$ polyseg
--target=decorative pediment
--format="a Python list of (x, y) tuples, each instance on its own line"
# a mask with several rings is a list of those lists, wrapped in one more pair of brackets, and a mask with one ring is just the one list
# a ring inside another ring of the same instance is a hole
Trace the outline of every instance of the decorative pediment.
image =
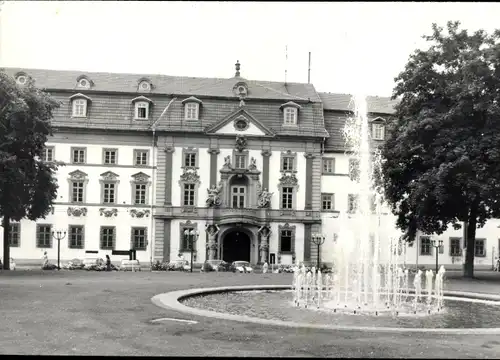
[(300, 110), (302, 107), (298, 104), (292, 101), (290, 101), (286, 103), (281, 105), (280, 107), (280, 111), (281, 110), (287, 107), (292, 107)]
[(381, 117), (377, 117), (375, 118), (370, 120), (370, 122), (375, 123), (381, 123), (385, 124), (386, 122), (387, 121), (383, 118)]
[(240, 107), (222, 119), (217, 123), (210, 126), (205, 129), (205, 133), (210, 134), (243, 134), (249, 136), (274, 136), (275, 132), (258, 120), (244, 107)]
[(202, 104), (202, 101), (199, 99), (193, 96), (189, 97), (181, 101), (181, 102), (183, 105), (187, 103), (193, 102), (195, 103)]
[(141, 172), (134, 174), (131, 176), (135, 182), (148, 182), (150, 177), (150, 176), (142, 172)]
[(153, 104), (153, 101), (150, 99), (142, 95), (132, 99), (131, 102), (134, 103), (140, 101), (145, 101), (151, 103), (149, 104)]
[(279, 185), (282, 186), (297, 186), (298, 184), (298, 180), (295, 175), (295, 174), (291, 173), (293, 174), (283, 174), (279, 180)]
[(111, 171), (106, 171), (108, 172), (103, 173), (100, 175), (103, 180), (118, 180), (116, 179), (120, 176), (119, 175)]
[(181, 175), (180, 180), (181, 182), (198, 183), (200, 182), (200, 177), (197, 173), (196, 171), (183, 171), (185, 172)]
[(69, 173), (70, 178), (76, 180), (82, 180), (86, 178), (89, 175), (79, 170), (75, 170), (75, 171)]
[(89, 101), (91, 101), (93, 100), (89, 97), (81, 93), (76, 93), (78, 94), (75, 94), (69, 97), (69, 99), (70, 101), (77, 98), (83, 98)]
[(295, 224), (294, 226), (290, 226), (289, 223), (285, 223), (284, 225), (279, 225), (278, 227), (280, 231), (283, 230), (289, 230), (294, 231), (296, 228)]

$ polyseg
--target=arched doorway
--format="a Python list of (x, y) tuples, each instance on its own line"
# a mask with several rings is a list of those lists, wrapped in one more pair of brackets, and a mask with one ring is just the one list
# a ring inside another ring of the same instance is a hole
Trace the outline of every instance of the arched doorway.
[(250, 262), (251, 258), (251, 240), (249, 236), (245, 232), (234, 230), (225, 235), (223, 242), (222, 260), (230, 263), (234, 261), (246, 261)]

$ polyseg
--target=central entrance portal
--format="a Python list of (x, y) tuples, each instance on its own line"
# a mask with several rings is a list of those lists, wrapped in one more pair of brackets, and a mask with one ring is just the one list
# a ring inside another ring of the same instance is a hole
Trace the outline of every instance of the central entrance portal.
[(250, 237), (245, 233), (241, 231), (235, 230), (229, 233), (224, 237), (223, 242), (222, 260), (231, 263), (234, 261), (246, 261), (250, 262), (251, 242)]

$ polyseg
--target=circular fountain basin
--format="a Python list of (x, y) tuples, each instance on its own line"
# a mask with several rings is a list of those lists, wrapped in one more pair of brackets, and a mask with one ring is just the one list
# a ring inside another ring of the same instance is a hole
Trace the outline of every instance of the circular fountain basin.
[(155, 296), (152, 301), (159, 306), (191, 314), (222, 319), (279, 326), (340, 330), (400, 332), (468, 333), (483, 334), (500, 334), (500, 296), (485, 294), (445, 291), (445, 309), (427, 316), (421, 313), (414, 316), (407, 314), (402, 316), (391, 314), (381, 314), (377, 316), (370, 314), (334, 311), (332, 309), (311, 307), (307, 308), (297, 308), (293, 301), (293, 297), (289, 286), (239, 286), (207, 289), (192, 289), (172, 292)]

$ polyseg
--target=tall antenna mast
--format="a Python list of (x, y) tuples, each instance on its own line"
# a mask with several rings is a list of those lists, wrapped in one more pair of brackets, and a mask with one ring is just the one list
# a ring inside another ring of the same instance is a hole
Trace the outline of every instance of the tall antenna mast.
[(286, 44), (285, 51), (285, 84), (287, 84), (287, 63), (288, 57), (287, 46)]
[(311, 63), (311, 52), (309, 52), (308, 68), (308, 84), (310, 84), (310, 79)]

